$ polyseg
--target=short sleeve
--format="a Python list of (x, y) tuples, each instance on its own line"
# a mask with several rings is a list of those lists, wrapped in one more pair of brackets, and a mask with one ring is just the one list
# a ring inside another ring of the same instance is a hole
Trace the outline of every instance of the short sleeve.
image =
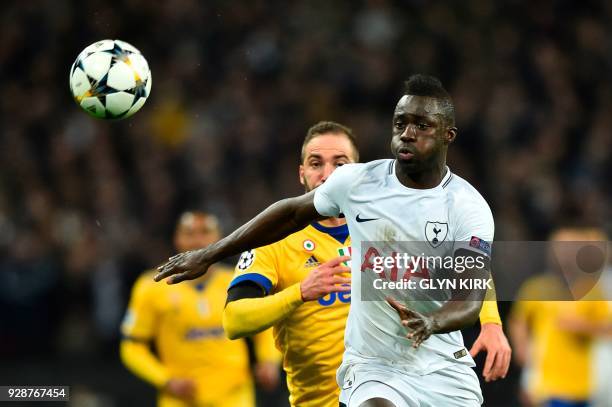
[(491, 247), (494, 237), (494, 220), (490, 208), (483, 199), (466, 202), (461, 202), (461, 208), (462, 208), (456, 221), (458, 223), (454, 239), (456, 248), (463, 247), (467, 249), (481, 253), (489, 257), (491, 256)]
[(154, 292), (156, 283), (153, 280), (153, 274), (147, 273), (138, 279), (133, 288), (127, 311), (121, 325), (121, 330), (123, 337), (132, 339), (148, 341), (154, 336), (156, 327), (156, 316), (157, 310)]
[(229, 287), (230, 288), (244, 281), (250, 281), (255, 283), (265, 290), (266, 295), (269, 294), (278, 283), (278, 266), (277, 243), (246, 251), (242, 253), (236, 265), (234, 272), (234, 276)]
[(317, 211), (320, 215), (332, 217), (338, 217), (343, 210), (344, 201), (352, 181), (355, 177), (355, 172), (360, 164), (345, 164), (335, 170), (323, 184), (315, 189), (314, 201), (314, 205)]

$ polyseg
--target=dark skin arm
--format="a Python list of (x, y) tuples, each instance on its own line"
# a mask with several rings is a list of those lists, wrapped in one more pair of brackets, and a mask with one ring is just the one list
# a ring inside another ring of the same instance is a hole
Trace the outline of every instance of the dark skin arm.
[(314, 190), (304, 195), (279, 201), (270, 206), (254, 218), (223, 239), (202, 249), (181, 253), (172, 257), (164, 264), (158, 267), (158, 274), (153, 278), (157, 281), (170, 277), (167, 282), (173, 284), (186, 280), (192, 280), (204, 274), (211, 265), (223, 259), (249, 249), (263, 246), (278, 241), (287, 236), (302, 229), (313, 221), (326, 218), (316, 212), (314, 204)]
[[(478, 320), (486, 290), (457, 290), (452, 293), (452, 298), (437, 310), (427, 315), (418, 312), (410, 309), (391, 297), (387, 297), (387, 302), (396, 310), (400, 317), (401, 323), (410, 332), (405, 336), (413, 341), (413, 347), (417, 348), (427, 339), (433, 334), (438, 334), (452, 332), (472, 325)], [(470, 270), (463, 274), (463, 278), (483, 278), (490, 275), (486, 268), (479, 270)]]

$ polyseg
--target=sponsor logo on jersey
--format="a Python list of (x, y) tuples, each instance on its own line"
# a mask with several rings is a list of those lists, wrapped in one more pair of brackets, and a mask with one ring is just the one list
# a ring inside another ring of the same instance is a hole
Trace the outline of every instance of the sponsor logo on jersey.
[(491, 244), (475, 236), (472, 236), (470, 240), (469, 246), (480, 250), (486, 254), (490, 256), (491, 254)]
[(315, 243), (311, 240), (309, 239), (307, 239), (303, 241), (303, 248), (307, 251), (313, 251), (316, 247)]
[(358, 215), (357, 213), (356, 220), (359, 224), (360, 223), (371, 221), (377, 220), (381, 218), (361, 218), (359, 213)]
[[(338, 301), (339, 303), (348, 304), (351, 302), (351, 291), (345, 292), (333, 292), (325, 296), (318, 299), (318, 303), (323, 306), (329, 306), (333, 305)], [(349, 286), (349, 284), (343, 284), (343, 286)]]
[(441, 222), (434, 222), (428, 221), (425, 226), (425, 234), (426, 238), (431, 245), (435, 248), (441, 245), (446, 238), (448, 233), (448, 224)]
[(187, 331), (184, 337), (185, 341), (191, 341), (204, 339), (209, 338), (217, 338), (224, 337), (225, 333), (224, 332), (223, 327), (213, 327), (211, 328), (192, 328)]
[(304, 266), (307, 268), (316, 267), (320, 265), (320, 263), (316, 258), (314, 255), (311, 255), (306, 261)]
[(249, 268), (253, 263), (255, 258), (255, 251), (251, 249), (242, 253), (238, 261), (237, 266), (240, 270), (245, 270)]

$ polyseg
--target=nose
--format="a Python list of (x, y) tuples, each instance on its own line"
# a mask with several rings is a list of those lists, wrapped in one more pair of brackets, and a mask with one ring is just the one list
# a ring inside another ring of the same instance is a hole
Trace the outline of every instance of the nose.
[(400, 140), (404, 142), (413, 141), (417, 140), (416, 139), (416, 126), (414, 125), (410, 124), (405, 127), (405, 128), (403, 132), (400, 136)]
[(335, 167), (333, 164), (329, 163), (328, 163), (324, 165), (322, 177), (322, 182), (326, 181), (326, 180), (333, 171), (334, 171)]

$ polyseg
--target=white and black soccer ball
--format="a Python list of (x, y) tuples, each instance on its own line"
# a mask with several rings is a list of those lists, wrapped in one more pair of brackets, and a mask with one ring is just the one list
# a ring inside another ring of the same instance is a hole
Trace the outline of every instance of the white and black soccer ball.
[(152, 79), (150, 70), (147, 61), (137, 48), (123, 41), (117, 40), (102, 40), (88, 46), (77, 57), (70, 70), (70, 86), (74, 99), (86, 112), (98, 118), (109, 119), (121, 119), (129, 117), (139, 110), (145, 103), (151, 91)]
[(250, 267), (253, 263), (255, 259), (255, 251), (251, 249), (252, 250), (245, 251), (242, 253), (238, 261), (237, 265), (240, 270), (245, 270)]

